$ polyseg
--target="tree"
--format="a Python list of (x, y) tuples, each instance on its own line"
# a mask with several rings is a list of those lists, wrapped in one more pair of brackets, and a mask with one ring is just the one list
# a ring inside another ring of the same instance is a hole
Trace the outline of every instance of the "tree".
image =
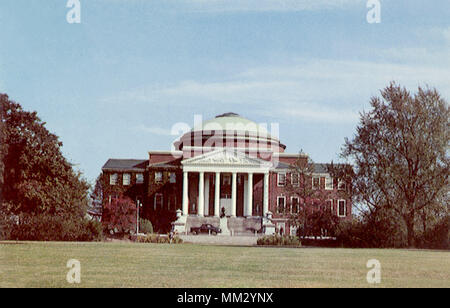
[(34, 214), (44, 214), (83, 218), (86, 212), (88, 185), (81, 177), (80, 173), (74, 171), (71, 164), (64, 158), (61, 152), (62, 145), (57, 136), (49, 132), (45, 127), (45, 123), (40, 120), (36, 112), (25, 112), (20, 105), (10, 100), (6, 94), (0, 94), (1, 145), (0, 150), (1, 161), (0, 166), (0, 178), (2, 202), (2, 208), (5, 215)]
[[(332, 199), (336, 197), (334, 191), (329, 191), (325, 190), (325, 183), (321, 182), (319, 176), (318, 183), (314, 184), (314, 176), (316, 172), (316, 165), (312, 159), (301, 151), (299, 157), (294, 163), (290, 165), (290, 170), (291, 180), (286, 180), (286, 186), (287, 190), (290, 194), (299, 197), (298, 209), (291, 211), (291, 215), (290, 219), (291, 223), (297, 227), (301, 236), (321, 236), (327, 234), (333, 233), (338, 222), (337, 218), (327, 204), (327, 200)], [(332, 165), (324, 165), (328, 169)]]
[(417, 230), (429, 228), (428, 224), (440, 215), (448, 216), (448, 188), (449, 158), (447, 154), (449, 147), (449, 105), (435, 89), (418, 88), (418, 92), (413, 95), (404, 88), (392, 83), (381, 92), (381, 97), (373, 97), (370, 102), (372, 111), (362, 113), (356, 135), (352, 140), (346, 139), (342, 156), (353, 161), (355, 170), (352, 189), (357, 202), (364, 205), (367, 214), (385, 215), (384, 219), (394, 221), (398, 230), (405, 230), (406, 240), (409, 247), (415, 246), (417, 238)]
[(90, 194), (90, 198), (91, 200), (88, 212), (90, 212), (94, 215), (98, 215), (101, 216), (103, 211), (103, 201), (105, 197), (104, 192), (103, 186), (102, 175), (99, 175), (96, 180), (95, 186), (94, 187)]
[(136, 230), (137, 215), (137, 211), (136, 204), (128, 197), (121, 195), (116, 198), (112, 198), (110, 202), (107, 202), (103, 205), (102, 222), (106, 231), (121, 234), (129, 234)]

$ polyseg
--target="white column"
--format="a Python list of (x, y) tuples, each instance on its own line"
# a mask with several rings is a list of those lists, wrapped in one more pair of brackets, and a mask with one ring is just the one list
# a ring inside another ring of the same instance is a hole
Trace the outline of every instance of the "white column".
[(204, 202), (204, 214), (205, 216), (209, 216), (209, 202), (210, 182), (210, 178), (207, 174), (204, 181), (205, 182), (204, 189), (205, 193), (203, 194), (205, 195)]
[(184, 171), (186, 172), (183, 172), (183, 196), (182, 211), (184, 216), (187, 216), (188, 214), (189, 203), (188, 196), (188, 172)]
[(237, 196), (236, 191), (237, 187), (237, 174), (238, 173), (234, 172), (232, 174), (232, 204), (231, 215), (232, 217), (236, 217), (236, 210), (237, 204), (236, 206), (237, 200)]
[(264, 176), (264, 188), (263, 207), (263, 216), (267, 215), (266, 214), (269, 210), (269, 173), (265, 173)]
[(248, 177), (246, 174), (244, 177), (244, 187), (243, 196), (243, 211), (244, 217), (247, 217), (247, 208), (248, 196), (247, 198), (248, 192)]
[(204, 215), (204, 172), (200, 172), (199, 175), (199, 187), (198, 206), (198, 216), (203, 217)]
[(216, 172), (215, 177), (215, 197), (214, 212), (214, 216), (219, 217), (220, 215), (220, 173), (218, 172)]
[(248, 188), (247, 195), (247, 204), (246, 202), (247, 207), (246, 212), (246, 216), (252, 216), (253, 212), (253, 175), (254, 174), (250, 173), (248, 175), (248, 179), (247, 190)]

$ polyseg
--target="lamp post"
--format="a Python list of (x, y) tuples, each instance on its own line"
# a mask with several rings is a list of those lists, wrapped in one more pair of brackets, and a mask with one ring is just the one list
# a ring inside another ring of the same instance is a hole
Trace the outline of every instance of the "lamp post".
[(138, 199), (136, 203), (137, 205), (137, 214), (136, 229), (136, 235), (139, 235), (139, 214), (140, 202)]

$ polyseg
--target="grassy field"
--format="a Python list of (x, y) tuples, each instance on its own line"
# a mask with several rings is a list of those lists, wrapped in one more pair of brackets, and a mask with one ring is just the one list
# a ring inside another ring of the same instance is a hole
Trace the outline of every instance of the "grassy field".
[[(364, 249), (277, 248), (206, 246), (189, 244), (175, 245), (124, 243), (18, 243), (0, 243), (0, 287), (194, 287), (383, 287), (450, 287), (450, 252), (436, 251)], [(367, 269), (366, 264), (369, 259), (378, 259), (381, 264), (382, 284), (371, 285), (366, 282)], [(66, 282), (67, 271), (66, 264), (69, 259), (78, 259), (81, 263), (81, 284), (75, 286)]]

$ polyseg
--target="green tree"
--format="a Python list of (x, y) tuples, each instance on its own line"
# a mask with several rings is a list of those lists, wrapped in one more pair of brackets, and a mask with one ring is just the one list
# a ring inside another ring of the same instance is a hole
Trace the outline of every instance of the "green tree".
[(392, 82), (388, 87), (381, 91), (381, 97), (372, 97), (371, 102), (371, 112), (362, 113), (356, 134), (352, 140), (346, 139), (342, 155), (354, 163), (355, 172), (352, 181), (352, 192), (356, 202), (364, 206), (367, 214), (377, 213), (377, 216), (395, 223), (397, 230), (404, 230), (407, 246), (414, 247), (418, 238), (418, 230), (426, 231), (438, 216), (448, 216), (448, 188), (449, 158), (447, 154), (449, 147), (449, 105), (435, 89), (424, 89), (419, 87), (417, 93), (413, 94)]
[(2, 207), (5, 215), (33, 214), (45, 214), (83, 218), (86, 212), (88, 191), (89, 186), (86, 181), (82, 179), (80, 173), (74, 171), (71, 164), (65, 159), (61, 152), (62, 145), (57, 136), (49, 132), (45, 127), (45, 123), (40, 120), (36, 112), (25, 112), (19, 104), (10, 100), (6, 94), (0, 94), (1, 145), (0, 150), (1, 159), (0, 172)]

